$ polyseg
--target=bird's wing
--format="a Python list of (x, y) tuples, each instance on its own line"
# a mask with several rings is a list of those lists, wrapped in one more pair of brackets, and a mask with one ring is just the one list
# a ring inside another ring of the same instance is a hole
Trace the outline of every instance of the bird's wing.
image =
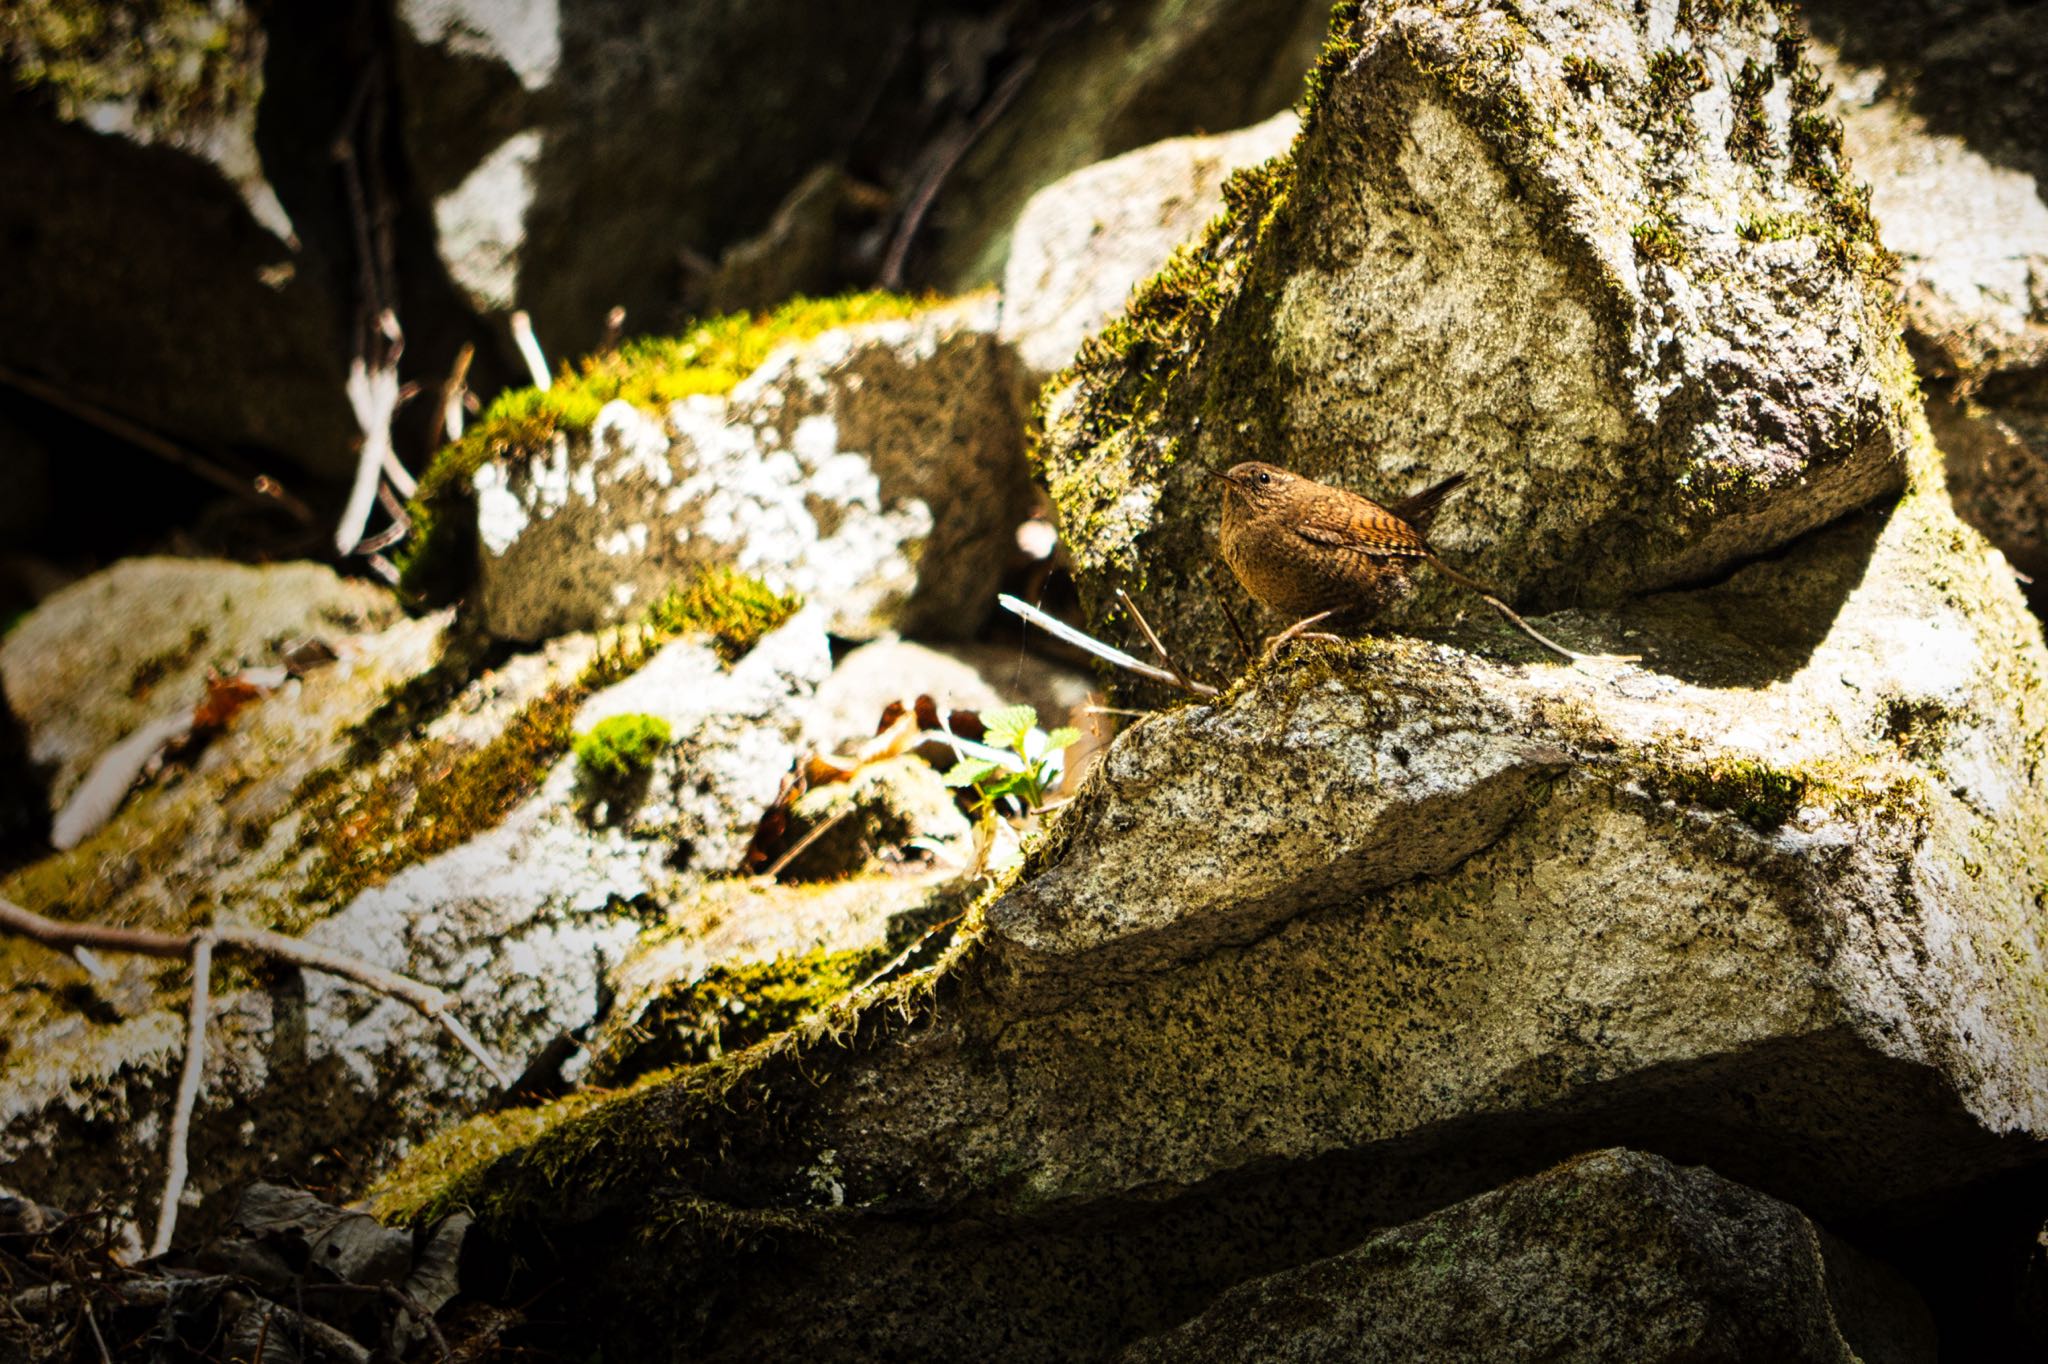
[(1382, 557), (1421, 557), (1431, 552), (1423, 534), (1382, 506), (1351, 493), (1340, 498), (1322, 499), (1291, 525), (1292, 532), (1313, 545)]

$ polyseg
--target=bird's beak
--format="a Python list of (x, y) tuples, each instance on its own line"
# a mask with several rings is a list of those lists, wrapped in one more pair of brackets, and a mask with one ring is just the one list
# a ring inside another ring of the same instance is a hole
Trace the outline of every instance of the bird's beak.
[(1227, 473), (1209, 466), (1203, 466), (1203, 473), (1208, 477), (1228, 485), (1233, 485), (1232, 481)]

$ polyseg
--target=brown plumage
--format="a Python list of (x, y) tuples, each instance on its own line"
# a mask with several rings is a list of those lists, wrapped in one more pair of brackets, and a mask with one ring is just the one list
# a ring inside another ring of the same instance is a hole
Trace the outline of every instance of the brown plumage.
[(1425, 538), (1442, 501), (1467, 479), (1459, 473), (1388, 507), (1343, 489), (1323, 484), (1263, 462), (1247, 462), (1211, 475), (1224, 483), (1221, 539), (1224, 558), (1247, 591), (1266, 607), (1295, 619), (1330, 611), (1333, 624), (1361, 625), (1407, 592), (1409, 571), (1418, 560), (1440, 564)]

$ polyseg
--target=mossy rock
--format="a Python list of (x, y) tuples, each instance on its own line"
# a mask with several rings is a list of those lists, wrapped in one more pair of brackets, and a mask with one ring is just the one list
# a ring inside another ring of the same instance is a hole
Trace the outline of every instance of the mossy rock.
[[(1518, 6), (1340, 5), (1292, 154), (1228, 184), (1228, 207), (1046, 391), (1040, 461), (1092, 620), (1125, 634), (1113, 589), (1130, 589), (1158, 631), (1201, 672), (1236, 658), (1213, 586), (1218, 495), (1204, 471), (1260, 458), (1389, 502), (1455, 471), (1473, 476), (1439, 517), (1433, 536), (1445, 557), (1529, 609), (1616, 603), (1644, 590), (1707, 579), (1902, 485), (1915, 397), (1882, 251), (1788, 8), (1768, 5), (1693, 7), (1683, 39), (1660, 34), (1661, 13), (1616, 4), (1523, 14)], [(1418, 593), (1391, 619), (1438, 623), (1475, 604), (1464, 590), (1423, 572)]]

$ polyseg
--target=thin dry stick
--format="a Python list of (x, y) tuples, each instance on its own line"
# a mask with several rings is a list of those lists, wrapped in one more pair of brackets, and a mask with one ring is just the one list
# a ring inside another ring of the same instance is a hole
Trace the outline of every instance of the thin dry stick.
[(771, 879), (775, 877), (809, 847), (852, 813), (854, 809), (849, 806), (836, 812), (808, 833), (794, 845), (783, 853), (764, 871), (763, 875)]
[(314, 521), (313, 511), (270, 476), (242, 477), (196, 453), (58, 387), (0, 365), (0, 383), (16, 389), (229, 492), (258, 504), (278, 507), (303, 524)]
[(1161, 662), (1175, 677), (1184, 690), (1194, 691), (1196, 685), (1166, 649), (1135, 602), (1123, 588), (1117, 588), (1116, 595), (1132, 616), (1134, 621)]
[(1433, 554), (1426, 556), (1428, 562), (1455, 582), (1476, 593), (1511, 623), (1539, 644), (1575, 662), (1599, 661), (1597, 656), (1578, 653), (1548, 638), (1529, 624), (1483, 584), (1454, 568)]
[(1216, 571), (1212, 568), (1206, 573), (1205, 577), (1230, 629), (1239, 649), (1241, 661), (1248, 665), (1255, 656), (1247, 636), (1241, 626), (1224, 590), (1219, 585)]
[(215, 940), (210, 932), (201, 932), (193, 936), (190, 955), (192, 979), (184, 1060), (169, 1131), (166, 1174), (150, 1256), (161, 1256), (170, 1249), (178, 1215), (178, 1210), (188, 1175), (188, 1142), (193, 1113), (202, 1083), (210, 1005), (210, 978)]
[(79, 947), (165, 958), (186, 958), (201, 931), (210, 934), (218, 945), (263, 955), (346, 979), (407, 1004), (444, 1030), (485, 1068), (502, 1089), (511, 1085), (511, 1076), (450, 1011), (448, 997), (436, 988), (343, 954), (286, 935), (255, 929), (225, 926), (179, 934), (52, 920), (0, 898), (0, 931), (29, 939), (62, 952)]
[(890, 242), (878, 279), (884, 289), (900, 288), (910, 248), (924, 218), (944, 184), (968, 152), (1017, 97), (1036, 68), (1039, 53), (1034, 52), (1020, 58), (993, 93), (968, 129), (958, 137), (919, 187)]
[(378, 319), (382, 358), (373, 368), (363, 354), (353, 358), (344, 390), (363, 436), (354, 483), (335, 535), (335, 546), (342, 555), (357, 552), (388, 463), (396, 463), (391, 428), (401, 395), (397, 363), (404, 344), (395, 315), (387, 308)]
[(473, 343), (464, 343), (457, 355), (455, 362), (440, 391), (439, 408), (447, 440), (451, 442), (459, 441), (462, 437), (464, 421), (464, 399), (467, 375), (474, 359), (475, 349)]
[(1145, 663), (1120, 649), (1094, 638), (1039, 609), (1008, 594), (999, 594), (998, 603), (1004, 609), (1055, 636), (1117, 667), (1153, 681), (1185, 690), (1196, 696), (1211, 697), (1219, 694), (1217, 689), (1202, 683), (1183, 680), (1170, 671)]

